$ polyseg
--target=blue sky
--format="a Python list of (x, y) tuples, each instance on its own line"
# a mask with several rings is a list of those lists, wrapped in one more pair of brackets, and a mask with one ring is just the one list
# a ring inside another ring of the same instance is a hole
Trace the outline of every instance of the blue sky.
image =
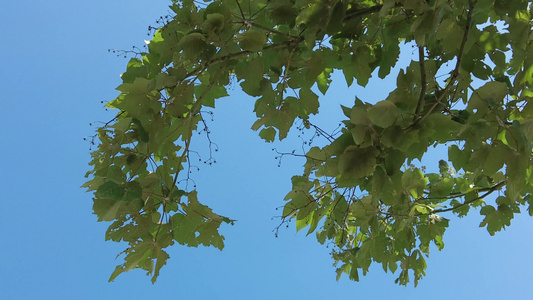
[[(121, 262), (114, 258), (125, 246), (103, 241), (107, 223), (97, 223), (92, 211), (91, 195), (80, 188), (89, 165), (89, 144), (82, 138), (94, 133), (90, 123), (109, 120), (113, 114), (104, 110), (100, 101), (113, 100), (127, 61), (107, 52), (108, 48), (129, 49), (134, 45), (141, 46), (147, 37), (147, 29), (159, 16), (167, 14), (168, 0), (27, 1), (6, 1), (0, 10), (0, 89), (2, 93), (0, 112), (0, 176), (3, 240), (0, 250), (0, 299), (115, 299), (119, 298), (222, 299), (326, 299), (334, 298), (407, 299), (427, 297), (435, 299), (528, 299), (532, 277), (533, 219), (525, 214), (516, 216), (510, 228), (492, 237), (482, 228), (478, 228), (481, 217), (475, 213), (462, 220), (446, 214), (452, 221), (444, 237), (446, 245), (443, 251), (433, 250), (428, 261), (427, 275), (418, 286), (399, 287), (393, 283), (396, 275), (384, 272), (378, 265), (358, 283), (343, 278), (337, 282), (328, 249), (303, 231), (297, 234), (294, 227), (281, 230), (277, 239), (271, 231), (280, 223), (275, 208), (284, 204), (282, 200), (290, 188), (290, 177), (301, 172), (303, 161), (286, 157), (279, 168), (271, 148), (287, 151), (301, 147), (297, 138), (278, 144), (265, 144), (250, 127), (254, 120), (252, 99), (241, 94), (237, 85), (229, 97), (218, 100), (213, 123), (209, 124), (213, 139), (220, 148), (215, 157), (218, 163), (212, 166), (202, 166), (194, 175), (201, 200), (219, 213), (238, 220), (234, 225), (221, 228), (226, 237), (226, 249), (173, 247), (170, 251), (171, 257), (154, 286), (141, 270), (123, 274), (110, 284), (107, 280), (115, 265)], [(342, 79), (321, 100), (322, 122), (333, 129), (341, 117), (339, 104), (352, 102), (356, 95), (367, 102), (383, 99), (383, 83), (373, 82), (366, 91), (347, 90)], [(440, 158), (436, 156), (424, 163), (435, 164)], [(200, 142), (197, 149), (205, 155)]]

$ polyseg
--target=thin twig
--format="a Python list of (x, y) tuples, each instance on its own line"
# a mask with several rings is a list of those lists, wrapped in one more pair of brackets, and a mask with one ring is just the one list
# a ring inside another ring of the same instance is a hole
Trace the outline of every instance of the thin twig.
[(197, 107), (202, 106), (202, 101), (206, 94), (211, 90), (219, 76), (222, 69), (222, 67), (217, 70), (217, 71), (212, 78), (211, 82), (209, 84), (203, 92), (199, 97), (197, 97), (196, 101), (192, 106), (187, 117), (188, 117), (189, 121), (189, 126), (188, 139), (187, 137), (185, 148), (177, 163), (177, 169), (173, 181), (173, 185), (169, 189), (169, 194), (176, 185), (177, 180), (179, 173), (179, 166), (182, 164), (183, 160), (188, 153), (192, 136), (192, 127), (193, 121), (192, 119), (195, 115), (195, 111), (201, 109)]
[(268, 32), (273, 33), (284, 36), (291, 39), (296, 39), (300, 38), (298, 36), (294, 36), (287, 33), (284, 33), (274, 29), (269, 28), (251, 21), (249, 21), (246, 23), (250, 25), (253, 27), (264, 30)]
[(238, 0), (235, 0), (236, 3), (238, 7), (243, 21), (247, 19), (245, 17), (243, 11)]
[[(178, 162), (176, 165), (177, 170), (174, 176), (173, 183), (171, 187), (169, 189), (169, 195), (172, 191), (172, 190), (176, 185), (177, 179), (180, 172), (179, 173), (179, 168), (182, 164), (183, 160), (188, 152), (189, 148), (192, 138), (192, 120), (190, 120), (188, 139), (186, 141), (185, 148), (183, 151), (182, 155), (179, 157)], [(192, 114), (189, 114), (188, 118), (192, 119)]]

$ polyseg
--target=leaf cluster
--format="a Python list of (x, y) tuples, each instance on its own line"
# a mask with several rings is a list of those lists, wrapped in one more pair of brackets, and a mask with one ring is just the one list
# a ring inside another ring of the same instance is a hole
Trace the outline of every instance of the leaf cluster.
[[(450, 211), (462, 217), (478, 206), (490, 235), (510, 225), (514, 214), (527, 204), (531, 215), (533, 116), (533, 71), (532, 3), (526, 1), (442, 0), (228, 0), (203, 1), (182, 0), (172, 2), (173, 18), (156, 31), (145, 52), (130, 60), (118, 90), (121, 94), (105, 106), (119, 110), (115, 120), (98, 129), (99, 148), (92, 153), (90, 180), (83, 186), (94, 192), (94, 212), (100, 221), (112, 221), (106, 239), (128, 242), (123, 264), (117, 267), (110, 280), (123, 272), (136, 268), (144, 269), (156, 279), (168, 256), (163, 249), (177, 242), (183, 245), (224, 247), (219, 225), (234, 221), (216, 214), (198, 201), (196, 191), (177, 188), (180, 181), (189, 180), (191, 138), (203, 120), (202, 108), (215, 108), (215, 100), (228, 95), (226, 89), (232, 83), (238, 83), (244, 92), (256, 99), (254, 111), (258, 119), (252, 126), (266, 142), (285, 138), (296, 120), (308, 121), (310, 116), (319, 112), (319, 93), (326, 94), (335, 70), (342, 72), (347, 84), (365, 86), (372, 76), (387, 77), (398, 60), (401, 44), (412, 45), (418, 55), (397, 75), (396, 88), (386, 98), (367, 103), (357, 99), (352, 107), (342, 107), (346, 117), (341, 135), (325, 146), (307, 150), (303, 174), (292, 177), (293, 188), (287, 195), (282, 217), (284, 221), (295, 218), (297, 231), (308, 227), (308, 234), (315, 232), (319, 243), (334, 244), (333, 256), (339, 277), (344, 273), (354, 280), (367, 273), (372, 262), (382, 264), (384, 271), (400, 271), (397, 283), (406, 285), (413, 273), (415, 286), (424, 275), (431, 242), (440, 250), (444, 247), (443, 236), (450, 221), (441, 215)], [(413, 164), (413, 160), (422, 160), (429, 147), (448, 146), (448, 157), (438, 162), (438, 173), (429, 173)], [(491, 201), (487, 197), (495, 192), (499, 197)]]

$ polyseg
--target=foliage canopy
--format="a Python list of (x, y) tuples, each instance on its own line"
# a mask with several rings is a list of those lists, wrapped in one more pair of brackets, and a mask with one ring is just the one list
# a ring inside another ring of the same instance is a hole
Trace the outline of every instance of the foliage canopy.
[[(170, 7), (174, 14), (154, 35), (147, 48), (129, 61), (117, 98), (107, 103), (106, 107), (119, 110), (115, 118), (97, 130), (98, 147), (93, 153), (85, 187), (94, 193), (94, 212), (100, 221), (112, 221), (105, 239), (128, 244), (122, 265), (117, 266), (110, 279), (135, 268), (145, 269), (154, 282), (169, 256), (164, 249), (176, 243), (194, 247), (202, 245), (223, 249), (224, 239), (218, 230), (221, 223), (234, 223), (231, 219), (217, 214), (199, 202), (195, 188), (188, 190), (177, 187), (180, 180), (188, 180), (191, 138), (205, 118), (202, 107), (214, 107), (217, 99), (228, 95), (226, 89), (232, 80), (238, 82), (245, 93), (256, 98), (255, 109), (257, 120), (252, 126), (266, 142), (285, 138), (297, 119), (310, 129), (309, 116), (319, 112), (319, 93), (327, 93), (334, 70), (340, 70), (348, 84), (366, 85), (372, 76), (385, 78), (398, 61), (401, 43), (412, 43), (416, 54), (408, 66), (398, 74), (395, 89), (387, 97), (372, 104), (357, 99), (352, 107), (342, 107), (346, 117), (341, 134), (330, 138), (327, 145), (308, 149), (302, 174), (293, 177), (282, 215), (284, 220), (295, 219), (296, 229), (316, 234), (318, 242), (335, 244), (333, 255), (339, 277), (344, 273), (354, 280), (367, 273), (372, 262), (381, 264), (385, 272), (399, 270), (398, 284), (406, 285), (413, 273), (415, 286), (424, 273), (431, 242), (440, 250), (444, 247), (443, 236), (449, 222), (441, 213), (452, 212), (463, 218), (476, 206), (484, 217), (482, 224), (491, 235), (509, 225), (514, 215), (526, 206), (532, 216), (533, 167), (531, 163), (533, 131), (533, 65), (532, 2), (517, 0), (220, 0), (209, 1), (175, 0)], [(448, 146), (448, 158), (439, 161), (439, 173), (430, 173), (411, 164), (414, 159), (422, 159), (428, 148), (439, 144)], [(486, 199), (496, 193), (495, 200)]]

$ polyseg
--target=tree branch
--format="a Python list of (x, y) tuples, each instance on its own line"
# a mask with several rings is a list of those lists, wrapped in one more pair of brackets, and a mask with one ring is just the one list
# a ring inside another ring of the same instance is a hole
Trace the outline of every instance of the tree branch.
[[(204, 70), (209, 67), (216, 64), (230, 60), (246, 56), (251, 54), (255, 54), (257, 52), (247, 51), (240, 51), (242, 52), (237, 52), (218, 57), (204, 63), (199, 67), (185, 75), (184, 79), (196, 75)], [(303, 37), (299, 37), (292, 40), (277, 44), (272, 44), (267, 46), (262, 49), (262, 52), (290, 46), (290, 45), (297, 44), (303, 41)]]
[(435, 210), (430, 213), (432, 214), (446, 212), (454, 210), (470, 204), (476, 201), (484, 198), (489, 195), (495, 191), (500, 189), (504, 184), (505, 186), (506, 181), (503, 181), (491, 187), (487, 192), (482, 195), (468, 201), (466, 201), (462, 204), (457, 206), (444, 209)]
[(376, 5), (371, 7), (370, 7), (354, 11), (346, 15), (344, 19), (344, 22), (346, 22), (356, 18), (370, 14), (377, 12), (379, 12), (383, 6), (384, 5)]
[(242, 9), (238, 0), (235, 0), (236, 3), (239, 9), (241, 16), (244, 22), (245, 19), (246, 20)]
[[(398, 217), (410, 217), (425, 216), (433, 214), (446, 212), (454, 210), (470, 204), (476, 201), (484, 198), (491, 194), (495, 191), (501, 189), (506, 182), (507, 181), (503, 181), (491, 187), (486, 189), (482, 189), (482, 191), (488, 191), (481, 195), (463, 203), (457, 206), (441, 209), (434, 210), (430, 212), (426, 213), (418, 213), (413, 215), (397, 213), (393, 213), (385, 211), (379, 209), (379, 213), (384, 215)], [(462, 194), (460, 195), (455, 195), (459, 197), (464, 196), (467, 194)]]
[(459, 74), (460, 67), (464, 53), (464, 49), (467, 41), (469, 32), (471, 27), (472, 18), (474, 6), (473, 0), (468, 0), (469, 6), (466, 23), (465, 30), (460, 47), (457, 57), (456, 65), (448, 82), (448, 83), (437, 100), (424, 115), (419, 118), (407, 128), (411, 128), (424, 120), (428, 115), (432, 113), (435, 108), (440, 104), (451, 88), (455, 83)]

